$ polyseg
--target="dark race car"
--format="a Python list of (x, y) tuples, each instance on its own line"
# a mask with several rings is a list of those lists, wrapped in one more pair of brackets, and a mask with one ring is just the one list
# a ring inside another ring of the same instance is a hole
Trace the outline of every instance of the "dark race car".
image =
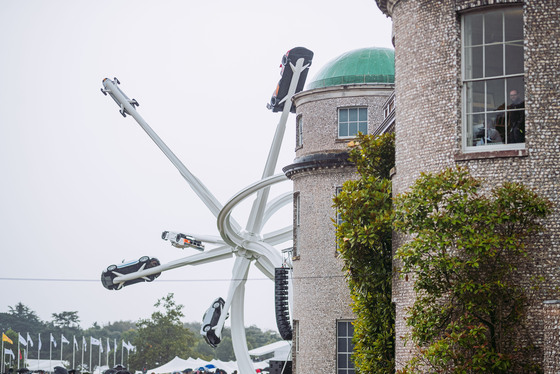
[[(274, 112), (282, 111), (284, 107), (285, 102), (282, 102), (288, 92), (291, 81), (293, 76), (293, 72), (290, 63), (295, 66), (298, 59), (303, 58), (304, 60), (303, 66), (312, 64), (313, 52), (303, 47), (297, 47), (290, 50), (283, 56), (281, 66), (280, 64), (281, 72), (281, 78), (274, 92), (269, 104), (267, 104), (267, 108), (272, 110)], [(309, 69), (307, 68), (301, 72), (295, 93), (297, 93), (303, 90)], [(292, 103), (290, 110), (294, 114), (296, 110), (295, 107)]]
[(215, 348), (222, 340), (216, 335), (214, 328), (217, 324), (223, 311), (223, 308), (226, 302), (220, 297), (213, 301), (211, 306), (207, 310), (204, 315), (201, 330), (200, 332), (201, 334), (209, 345)]
[(104, 287), (110, 290), (117, 290), (129, 285), (141, 282), (150, 282), (157, 278), (161, 273), (154, 274), (115, 284), (113, 281), (117, 276), (133, 273), (149, 268), (155, 267), (160, 265), (158, 258), (151, 258), (148, 256), (142, 256), (139, 260), (123, 263), (119, 265), (111, 265), (107, 267), (107, 269), (102, 272), (101, 280)]

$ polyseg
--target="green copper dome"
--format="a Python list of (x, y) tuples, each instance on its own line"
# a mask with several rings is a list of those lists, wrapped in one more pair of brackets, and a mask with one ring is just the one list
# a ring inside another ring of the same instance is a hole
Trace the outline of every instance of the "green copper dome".
[(315, 76), (307, 86), (307, 89), (321, 88), (339, 85), (354, 84), (381, 83), (394, 83), (395, 72), (394, 71), (394, 50), (387, 48), (364, 48), (351, 51), (343, 54), (327, 63)]

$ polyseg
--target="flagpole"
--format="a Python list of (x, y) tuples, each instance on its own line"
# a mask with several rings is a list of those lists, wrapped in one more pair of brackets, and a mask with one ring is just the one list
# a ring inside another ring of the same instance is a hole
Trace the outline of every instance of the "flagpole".
[(73, 335), (73, 343), (72, 341), (73, 347), (73, 353), (72, 355), (73, 359), (72, 363), (72, 367), (73, 369), (77, 368), (75, 366), (75, 348), (76, 342), (75, 335)]
[(115, 338), (114, 343), (114, 348), (115, 346), (114, 355), (114, 366), (116, 366), (116, 361), (117, 347), (118, 349), (117, 343)]
[(52, 372), (52, 334), (50, 334), (49, 345), (49, 371)]
[(41, 346), (42, 342), (41, 344), (40, 332), (38, 335), (38, 341), (39, 339), (38, 346), (38, 365), (40, 362), (40, 352)]
[(110, 345), (109, 338), (107, 338), (107, 365), (109, 368), (109, 359)]
[(2, 339), (2, 347), (1, 349), (2, 355), (0, 367), (2, 373), (4, 373), (4, 359), (5, 355), (4, 348), (4, 339)]
[(18, 332), (18, 348), (17, 353), (18, 351), (17, 362), (17, 367), (19, 370), (20, 366), (20, 341), (19, 336), (20, 336)]
[[(82, 365), (81, 370), (83, 373), (84, 369), (84, 349), (85, 337), (82, 337), (82, 344), (81, 361)], [(88, 369), (89, 371), (89, 368)]]
[(62, 338), (63, 336), (61, 333), (61, 356), (60, 360), (62, 361), (63, 354), (63, 350), (64, 342)]
[(91, 366), (92, 362), (92, 351), (91, 336), (90, 337), (90, 352), (89, 369), (91, 374), (93, 374), (93, 371)]
[(101, 351), (102, 347), (101, 345), (102, 343), (100, 339), (99, 350), (98, 354), (99, 356), (99, 364), (100, 374), (101, 374)]

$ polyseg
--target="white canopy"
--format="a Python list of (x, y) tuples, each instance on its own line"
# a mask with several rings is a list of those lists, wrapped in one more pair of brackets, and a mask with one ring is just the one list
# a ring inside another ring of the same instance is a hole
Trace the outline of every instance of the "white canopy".
[[(164, 374), (176, 372), (181, 372), (188, 368), (195, 370), (210, 364), (217, 368), (225, 370), (229, 374), (236, 370), (239, 371), (237, 363), (233, 361), (226, 362), (214, 359), (210, 361), (206, 361), (201, 359), (194, 359), (189, 357), (188, 359), (182, 359), (177, 356), (167, 363), (159, 367), (147, 370), (147, 374)], [(255, 369), (269, 366), (265, 363), (260, 362), (254, 364)]]
[(49, 371), (53, 371), (55, 366), (67, 367), (70, 363), (67, 361), (43, 359), (40, 360), (36, 359), (26, 359), (27, 367), (30, 371), (40, 370)]

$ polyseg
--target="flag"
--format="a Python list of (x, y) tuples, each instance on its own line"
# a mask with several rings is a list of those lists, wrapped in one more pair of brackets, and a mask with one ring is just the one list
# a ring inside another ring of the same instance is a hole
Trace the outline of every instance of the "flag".
[(99, 343), (100, 351), (100, 353), (103, 353), (104, 352), (103, 347), (102, 343), (101, 345), (101, 340)]
[(90, 337), (90, 343), (93, 345), (100, 345), (100, 340), (96, 339), (92, 337)]
[(27, 339), (26, 339), (29, 345), (32, 347), (34, 346), (34, 344), (28, 332), (27, 335)]
[(4, 349), (4, 355), (8, 354), (11, 355), (12, 358), (15, 359), (15, 356), (12, 350), (10, 349)]
[(73, 342), (75, 349), (79, 349), (79, 346), (77, 341), (74, 335), (73, 340)]
[(13, 341), (6, 335), (4, 334), (6, 333), (2, 333), (2, 341), (9, 342), (7, 343), (13, 344)]
[(69, 342), (61, 333), (61, 344), (69, 344)]
[(26, 339), (24, 339), (18, 332), (18, 339), (20, 344), (26, 346), (27, 346), (27, 342)]
[(38, 342), (38, 350), (40, 351), (42, 347), (42, 343), (41, 340), (40, 335), (39, 333)]
[(87, 342), (85, 338), (86, 337), (83, 337), (82, 346), (83, 350), (86, 351), (87, 351)]
[(50, 335), (50, 342), (54, 344), (54, 345), (56, 349), (57, 345), (55, 338), (52, 336), (52, 332)]
[(128, 341), (127, 346), (128, 350), (133, 350), (134, 352), (135, 348), (130, 342), (131, 341)]
[(23, 359), (22, 355), (21, 350), (18, 349), (19, 357), (20, 360)]

